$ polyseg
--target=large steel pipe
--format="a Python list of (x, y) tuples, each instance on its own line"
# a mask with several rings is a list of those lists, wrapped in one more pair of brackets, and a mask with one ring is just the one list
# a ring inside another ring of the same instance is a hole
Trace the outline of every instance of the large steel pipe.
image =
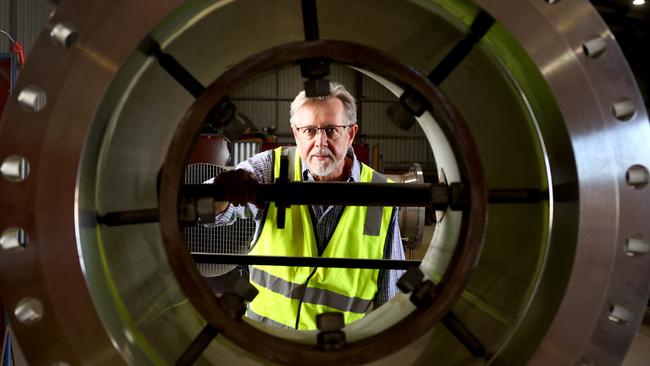
[[(474, 271), (458, 301), (449, 303), (457, 321), (486, 348), (483, 356), (476, 357), (443, 325), (432, 327), (400, 349), (376, 349), (366, 339), (399, 339), (402, 335), (382, 332), (418, 312), (405, 293), (345, 329), (347, 341), (364, 346), (348, 363), (397, 364), (454, 364), (619, 365), (642, 318), (648, 299), (650, 190), (648, 186), (650, 161), (650, 125), (638, 89), (613, 36), (587, 1), (452, 0), (316, 0), (318, 33), (306, 27), (300, 1), (222, 1), (69, 1), (62, 1), (35, 46), (0, 123), (0, 235), (0, 291), (22, 350), (31, 364), (169, 364), (193, 354), (199, 364), (250, 365), (293, 362), (300, 356), (286, 353), (253, 354), (241, 335), (215, 335), (202, 311), (189, 301), (186, 283), (199, 286), (191, 275), (179, 278), (170, 264), (162, 234), (171, 228), (155, 223), (109, 227), (97, 222), (97, 213), (130, 212), (158, 207), (158, 175), (178, 126), (205, 88), (254, 55), (309, 39), (332, 40), (362, 45), (432, 79), (461, 114), (475, 143), (485, 175), (485, 191), (518, 190), (549, 193), (534, 202), (488, 204), (485, 242)], [(441, 217), (420, 268), (428, 278), (439, 284), (464, 233), (465, 212), (448, 210)], [(463, 182), (463, 161), (452, 135), (446, 134), (439, 117), (424, 112), (417, 122), (431, 145), (441, 177), (448, 183)], [(242, 320), (242, 325), (305, 348), (316, 343), (316, 333), (280, 330)], [(399, 96), (413, 87), (386, 72), (352, 65)], [(160, 45), (160, 49), (142, 46), (147, 34)]]

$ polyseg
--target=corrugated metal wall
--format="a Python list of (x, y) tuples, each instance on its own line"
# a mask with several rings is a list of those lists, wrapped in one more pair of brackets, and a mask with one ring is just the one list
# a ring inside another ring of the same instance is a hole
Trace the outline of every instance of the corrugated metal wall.
[[(8, 32), (15, 39), (23, 45), (25, 56), (28, 57), (29, 52), (46, 23), (50, 15), (56, 8), (51, 1), (44, 0), (0, 0), (0, 29)], [(0, 52), (9, 52), (11, 46), (4, 36), (0, 36)]]
[[(10, 33), (10, 11), (10, 4), (9, 0), (0, 0), (0, 29)], [(5, 53), (9, 51), (9, 41), (6, 36), (0, 34), (0, 53)]]
[[(396, 98), (374, 80), (350, 68), (340, 65), (332, 65), (330, 79), (342, 83), (358, 100), (359, 120), (361, 128), (356, 142), (367, 143), (371, 148), (378, 143), (382, 157), (381, 165), (388, 169), (402, 168), (407, 170), (409, 163), (418, 162), (426, 169), (433, 167), (433, 155), (426, 139), (417, 125), (407, 131), (403, 131), (392, 124), (386, 114), (387, 108)], [(288, 120), (290, 103), (298, 92), (302, 89), (303, 82), (297, 65), (281, 69), (258, 78), (233, 95), (233, 99), (241, 112), (250, 118), (258, 128), (271, 127), (276, 130), (280, 142), (293, 142)], [(22, 43), (27, 57), (49, 16), (55, 9), (55, 1), (41, 0), (0, 0), (0, 28), (10, 33), (17, 40)], [(9, 52), (9, 42), (4, 37), (0, 37), (0, 52)]]
[[(386, 112), (388, 108), (397, 98), (377, 82), (353, 69), (340, 65), (332, 65), (330, 80), (342, 83), (358, 99), (358, 118), (361, 128), (356, 142), (368, 144), (371, 149), (374, 145), (378, 145), (382, 156), (381, 166), (389, 170), (398, 169), (407, 170), (411, 163), (419, 162), (425, 170), (435, 168), (432, 152), (427, 141), (418, 125), (413, 126), (409, 131), (403, 131), (390, 122)], [(249, 117), (260, 130), (270, 127), (276, 130), (279, 142), (293, 142), (289, 121), (289, 106), (294, 97), (303, 87), (303, 81), (298, 66), (291, 66), (259, 77), (235, 93), (232, 98), (239, 111)]]

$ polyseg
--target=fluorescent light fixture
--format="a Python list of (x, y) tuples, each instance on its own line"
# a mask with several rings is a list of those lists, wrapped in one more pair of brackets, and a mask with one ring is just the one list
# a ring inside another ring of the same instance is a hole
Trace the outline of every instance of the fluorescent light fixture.
[(644, 0), (633, 0), (632, 4), (634, 5), (641, 6), (639, 5), (644, 5), (646, 1)]

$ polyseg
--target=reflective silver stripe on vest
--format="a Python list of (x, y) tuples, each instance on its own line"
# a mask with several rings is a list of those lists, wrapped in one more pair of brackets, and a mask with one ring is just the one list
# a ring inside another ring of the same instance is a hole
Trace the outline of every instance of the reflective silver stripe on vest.
[[(368, 206), (367, 211), (366, 218), (364, 226), (364, 235), (373, 236), (379, 236), (381, 227), (383, 211), (383, 206)], [(387, 178), (377, 172), (373, 171), (372, 178), (372, 183), (387, 183)]]
[(295, 171), (295, 165), (296, 159), (295, 155), (296, 149), (295, 147), (289, 147), (285, 148), (282, 148), (282, 155), (284, 155), (288, 157), (288, 172), (289, 178), (288, 176), (289, 181), (294, 181)]
[(294, 328), (275, 321), (269, 318), (260, 315), (254, 312), (249, 308), (246, 312), (246, 316), (251, 319), (268, 325), (289, 329), (296, 329)]
[(254, 267), (250, 273), (252, 281), (270, 290), (290, 298), (313, 304), (323, 305), (345, 312), (365, 313), (373, 301), (354, 297), (350, 297), (328, 290), (310, 287), (307, 287), (303, 284), (298, 284), (286, 281)]

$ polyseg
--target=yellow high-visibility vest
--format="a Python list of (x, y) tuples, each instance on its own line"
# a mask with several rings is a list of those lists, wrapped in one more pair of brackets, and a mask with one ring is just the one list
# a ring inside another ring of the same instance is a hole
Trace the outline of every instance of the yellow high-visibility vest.
[[(247, 317), (279, 326), (298, 329), (316, 329), (316, 315), (325, 312), (342, 312), (346, 324), (362, 318), (368, 310), (377, 292), (378, 269), (363, 269), (263, 266), (250, 267), (251, 282), (260, 292), (248, 306)], [(336, 228), (321, 257), (338, 258), (382, 259), (393, 207), (372, 207), (346, 206)], [(318, 257), (319, 253), (312, 223), (309, 206), (292, 206), (286, 210), (285, 228), (279, 230), (276, 223), (278, 211), (274, 203), (270, 203), (260, 236), (249, 252), (253, 255), (293, 256)], [(286, 154), (289, 158), (289, 179), (295, 181), (302, 181), (301, 156), (292, 148), (277, 148), (274, 152), (274, 178), (279, 178), (280, 157)], [(362, 163), (360, 182), (387, 182), (386, 178)]]

